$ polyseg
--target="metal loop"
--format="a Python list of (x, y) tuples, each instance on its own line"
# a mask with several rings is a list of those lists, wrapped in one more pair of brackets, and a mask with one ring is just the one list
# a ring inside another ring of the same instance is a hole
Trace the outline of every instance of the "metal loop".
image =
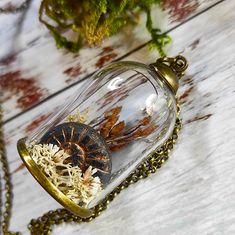
[(186, 58), (180, 55), (179, 55), (175, 57), (166, 57), (160, 58), (156, 61), (162, 63), (163, 63), (169, 66), (176, 74), (179, 78), (183, 76), (185, 71), (186, 70), (188, 66), (188, 62), (187, 62)]

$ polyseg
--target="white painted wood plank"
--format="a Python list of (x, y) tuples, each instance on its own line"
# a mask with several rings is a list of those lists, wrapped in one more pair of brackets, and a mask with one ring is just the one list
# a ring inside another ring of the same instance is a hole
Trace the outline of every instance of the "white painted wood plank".
[[(53, 234), (87, 234), (92, 235), (107, 234), (128, 234), (191, 235), (198, 234), (233, 235), (235, 231), (235, 188), (234, 184), (235, 176), (234, 167), (235, 161), (234, 154), (235, 150), (234, 139), (235, 123), (234, 125), (235, 109), (234, 101), (235, 95), (235, 68), (234, 64), (235, 56), (233, 52), (235, 48), (234, 42), (235, 32), (235, 14), (233, 10), (235, 6), (234, 1), (225, 1), (207, 12), (173, 31), (171, 35), (174, 40), (174, 44), (168, 53), (172, 55), (182, 52), (188, 58), (190, 66), (187, 72), (187, 76), (182, 79), (179, 94), (181, 98), (184, 126), (177, 146), (173, 152), (172, 157), (158, 173), (132, 186), (123, 192), (113, 201), (105, 212), (91, 223), (78, 225), (63, 225), (55, 230)], [(23, 231), (26, 235), (26, 225), (32, 217), (36, 218), (49, 209), (57, 208), (58, 204), (41, 188), (24, 168), (12, 174), (15, 195), (11, 229)], [(21, 165), (21, 161), (17, 155), (15, 145), (18, 138), (26, 134), (25, 130), (30, 121), (43, 114), (47, 114), (49, 109), (66, 98), (75, 87), (54, 98), (33, 110), (10, 122), (5, 125), (5, 130), (7, 137), (7, 148), (12, 173)], [(130, 56), (128, 59), (150, 62), (156, 57), (145, 48)]]
[[(4, 93), (3, 101), (4, 115), (5, 120), (10, 118), (29, 108), (60, 90), (73, 84), (85, 77), (96, 70), (104, 64), (120, 57), (124, 55), (128, 52), (148, 41), (150, 37), (145, 27), (145, 16), (143, 15), (140, 20), (140, 24), (135, 29), (126, 29), (124, 33), (121, 33), (109, 39), (105, 40), (102, 46), (93, 48), (83, 48), (80, 53), (75, 55), (67, 52), (63, 49), (59, 50), (56, 47), (53, 39), (44, 25), (40, 24), (38, 20), (38, 9), (40, 0), (32, 1), (32, 5), (25, 16), (20, 29), (16, 17), (0, 15), (0, 32), (2, 32), (0, 40), (2, 46), (0, 49), (0, 79)], [(156, 26), (160, 27), (165, 31), (170, 29), (219, 1), (217, 0), (192, 0), (188, 1), (181, 1), (181, 7), (176, 11), (180, 16), (180, 22), (176, 22), (174, 18), (169, 19), (166, 13), (156, 8), (153, 12)], [(15, 36), (11, 38), (17, 29), (18, 31)], [(198, 6), (197, 8), (193, 7), (186, 8), (189, 6)], [(191, 13), (189, 9), (194, 9)]]

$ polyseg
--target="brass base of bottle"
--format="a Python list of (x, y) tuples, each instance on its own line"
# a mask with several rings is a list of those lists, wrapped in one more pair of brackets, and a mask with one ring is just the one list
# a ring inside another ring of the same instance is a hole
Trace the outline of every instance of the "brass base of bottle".
[(40, 169), (34, 161), (30, 156), (25, 143), (26, 139), (24, 138), (19, 140), (17, 144), (17, 148), (21, 158), (28, 169), (29, 171), (33, 176), (46, 191), (58, 202), (67, 209), (73, 213), (81, 217), (82, 218), (87, 218), (91, 216), (94, 212), (93, 210), (86, 209), (78, 205), (61, 192), (48, 178)]

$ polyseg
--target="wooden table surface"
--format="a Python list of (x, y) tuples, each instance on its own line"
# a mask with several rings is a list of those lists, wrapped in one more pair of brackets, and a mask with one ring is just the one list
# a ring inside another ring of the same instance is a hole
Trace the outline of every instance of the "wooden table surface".
[[(177, 1), (180, 8), (171, 9), (169, 14), (158, 9), (153, 12), (158, 25), (172, 37), (173, 42), (167, 49), (167, 55), (175, 55), (181, 53), (189, 60), (189, 66), (186, 75), (180, 82), (181, 87), (178, 92), (182, 109), (183, 127), (176, 148), (172, 151), (170, 160), (157, 173), (125, 190), (110, 204), (109, 208), (91, 223), (63, 225), (56, 227), (53, 234), (112, 235), (152, 234), (163, 235), (235, 235), (235, 94), (235, 0), (198, 0), (184, 1)], [(147, 63), (153, 62), (159, 56), (153, 51), (149, 51), (147, 44), (150, 38), (145, 28), (145, 16), (141, 17), (139, 27), (124, 32), (104, 41), (100, 47), (82, 49), (79, 54), (72, 54), (56, 48), (53, 40), (45, 27), (38, 22), (37, 13), (40, 1), (33, 1), (28, 12), (17, 14), (0, 15), (0, 83), (4, 112), (4, 127), (8, 156), (13, 184), (14, 202), (10, 229), (28, 234), (27, 225), (32, 218), (37, 218), (48, 210), (60, 207), (39, 185), (27, 171), (17, 154), (16, 143), (18, 139), (28, 135), (54, 111), (65, 100), (80, 87), (80, 81), (88, 77), (98, 69), (114, 60), (132, 60)], [(1, 6), (9, 1), (1, 1)]]

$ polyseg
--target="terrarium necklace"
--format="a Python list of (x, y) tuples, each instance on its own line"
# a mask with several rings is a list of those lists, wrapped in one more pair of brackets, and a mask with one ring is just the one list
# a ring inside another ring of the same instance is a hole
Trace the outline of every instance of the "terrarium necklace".
[[(179, 117), (179, 108), (175, 96), (179, 85), (178, 81), (187, 67), (187, 63), (184, 57), (178, 56), (174, 58), (161, 58), (149, 66), (134, 62), (116, 62), (105, 67), (90, 78), (68, 103), (61, 107), (60, 111), (53, 115), (29, 137), (18, 140), (18, 151), (27, 168), (36, 179), (65, 209), (60, 209), (46, 213), (42, 217), (30, 222), (29, 227), (31, 234), (50, 234), (52, 225), (64, 222), (88, 222), (98, 216), (117, 195), (123, 189), (154, 172), (166, 161), (171, 150), (177, 139), (181, 124)], [(8, 230), (12, 195), (8, 165), (4, 150), (3, 139), (1, 139), (1, 150), (0, 154), (6, 189), (5, 211), (3, 212), (2, 229), (5, 234), (11, 234)]]

